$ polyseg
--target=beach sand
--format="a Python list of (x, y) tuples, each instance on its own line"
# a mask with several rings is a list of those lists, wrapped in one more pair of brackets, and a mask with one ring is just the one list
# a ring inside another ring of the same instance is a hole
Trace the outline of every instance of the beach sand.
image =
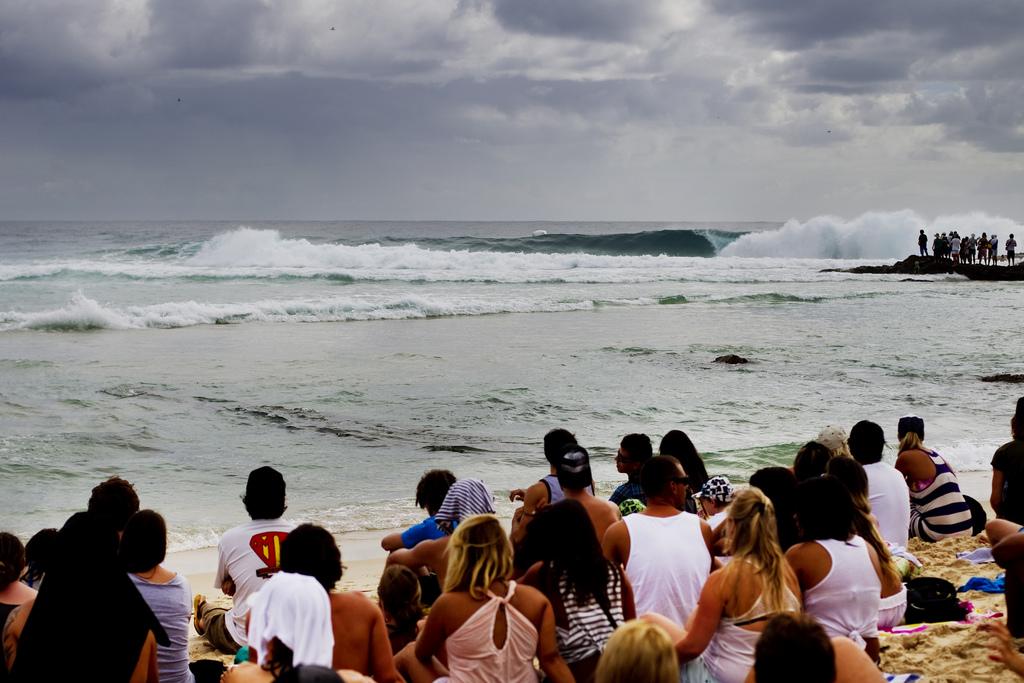
[[(988, 636), (972, 624), (940, 624), (928, 626), (923, 632), (910, 634), (883, 634), (881, 648), (882, 669), (887, 673), (921, 673), (926, 681), (950, 683), (1020, 681), (1001, 665), (988, 659), (987, 651)], [(992, 579), (1002, 571), (995, 563), (977, 565), (956, 558), (957, 553), (987, 546), (987, 538), (983, 535), (971, 538), (956, 538), (932, 544), (911, 540), (910, 551), (925, 565), (920, 575), (941, 577), (959, 586), (975, 575)], [(386, 556), (378, 541), (391, 530), (352, 533), (336, 536), (341, 549), (346, 570), (339, 587), (343, 590), (359, 590), (374, 598)], [(231, 599), (212, 589), (216, 560), (216, 548), (172, 554), (168, 559), (168, 566), (186, 575), (192, 585), (193, 592), (201, 592), (217, 604), (229, 607)], [(962, 490), (984, 504), (991, 518), (992, 512), (987, 503), (991, 476), (986, 472), (968, 472), (959, 474)], [(961, 599), (971, 601), (977, 614), (1006, 613), (1003, 594), (994, 595), (972, 591), (961, 594)], [(193, 632), (190, 641), (190, 658), (219, 658), (229, 664), (232, 658), (221, 656)]]

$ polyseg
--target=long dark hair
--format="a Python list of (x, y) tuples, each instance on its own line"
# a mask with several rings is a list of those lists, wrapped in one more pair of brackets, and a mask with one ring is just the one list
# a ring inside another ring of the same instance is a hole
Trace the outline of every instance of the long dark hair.
[(775, 510), (778, 537), (781, 548), (785, 551), (799, 540), (795, 520), (795, 511), (793, 503), (797, 485), (796, 476), (786, 467), (768, 467), (757, 470), (750, 479), (750, 485), (761, 489), (771, 501)]
[(607, 592), (612, 572), (618, 572), (605, 558), (593, 526), (582, 504), (575, 500), (567, 499), (541, 508), (527, 528), (527, 534), (517, 554), (524, 566), (529, 566), (537, 562), (543, 562), (545, 574), (553, 580), (565, 575), (568, 590), (573, 594), (578, 604), (584, 604), (591, 596), (606, 611), (612, 609)]
[(709, 477), (704, 463), (693, 443), (686, 433), (680, 430), (671, 430), (664, 435), (659, 446), (659, 454), (664, 455), (672, 455), (681, 463), (686, 474), (690, 481), (689, 486), (691, 491), (695, 492), (700, 490)]

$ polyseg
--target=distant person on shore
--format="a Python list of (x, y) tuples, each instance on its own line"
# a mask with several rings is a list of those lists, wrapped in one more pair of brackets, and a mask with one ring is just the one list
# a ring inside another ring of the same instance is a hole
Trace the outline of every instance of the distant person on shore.
[(909, 415), (901, 418), (898, 423), (899, 452), (895, 467), (903, 475), (909, 489), (911, 510), (910, 527), (911, 535), (926, 541), (935, 541), (954, 536), (970, 536), (974, 526), (970, 507), (962, 494), (956, 474), (938, 453), (924, 446), (924, 420), (917, 416)]
[(980, 265), (988, 265), (988, 260), (990, 245), (988, 237), (986, 232), (983, 232), (978, 241), (978, 252)]
[(412, 548), (421, 541), (438, 539), (444, 536), (444, 532), (437, 526), (435, 516), (452, 484), (456, 481), (455, 475), (447, 470), (436, 469), (427, 471), (421, 478), (417, 485), (415, 499), (416, 505), (427, 512), (428, 517), (421, 522), (410, 527), (404, 531), (390, 534), (382, 539), (381, 544), (382, 548), (390, 552), (403, 548)]
[(621, 442), (615, 460), (617, 471), (628, 476), (627, 482), (618, 486), (608, 499), (616, 505), (620, 505), (624, 500), (635, 499), (646, 504), (646, 495), (640, 480), (640, 473), (645, 463), (649, 461), (653, 455), (653, 448), (649, 437), (645, 434), (633, 433), (625, 436)]
[(989, 249), (991, 265), (998, 265), (999, 241), (997, 235), (993, 234), (990, 238), (989, 243)]
[(139, 511), (140, 505), (138, 496), (132, 484), (119, 476), (113, 476), (92, 489), (91, 495), (88, 503), (88, 511), (103, 517), (112, 525), (120, 537), (130, 517)]
[(638, 613), (656, 612), (680, 624), (686, 624), (689, 616), (696, 607), (702, 588), (710, 573), (712, 563), (713, 533), (709, 525), (684, 509), (688, 493), (688, 479), (679, 461), (670, 456), (656, 456), (647, 461), (641, 472), (641, 482), (648, 502), (645, 511), (630, 515), (609, 527), (602, 544), (605, 556), (623, 569), (632, 584)]
[(928, 252), (928, 238), (924, 230), (921, 228), (918, 238), (918, 243), (920, 255), (925, 257), (929, 255)]
[(860, 647), (846, 637), (830, 637), (814, 618), (806, 614), (785, 613), (775, 616), (767, 623), (756, 647), (754, 667), (746, 678), (746, 683), (787, 683), (794, 680), (803, 683), (883, 683), (887, 679)]
[(1018, 525), (1024, 525), (1024, 396), (1017, 400), (1015, 413), (1010, 422), (1012, 440), (1001, 446), (994, 454), (991, 464), (993, 470), (990, 503), (998, 518), (1010, 521)]
[[(539, 590), (511, 581), (513, 568), (511, 546), (497, 518), (492, 515), (478, 515), (462, 521), (451, 537), (444, 592), (432, 608), (416, 641), (401, 652), (396, 659), (400, 671), (410, 683), (428, 683), (447, 675), (452, 682), (497, 683), (534, 683), (539, 679), (533, 663), (535, 657), (551, 683), (566, 683), (573, 680), (570, 670), (558, 652), (552, 606)], [(446, 666), (436, 657), (443, 652), (448, 656)]]
[(732, 559), (724, 567), (712, 573), (702, 589), (699, 603), (690, 623), (684, 626), (658, 620), (676, 641), (675, 648), (680, 661), (685, 662), (686, 680), (703, 680), (707, 674), (718, 683), (743, 683), (755, 659), (755, 647), (768, 619), (776, 614), (800, 611), (802, 606), (800, 586), (796, 575), (781, 552), (775, 532), (775, 520), (771, 503), (758, 488), (750, 488), (738, 493), (728, 512), (728, 551)]
[(270, 577), (280, 569), (280, 546), (295, 525), (281, 518), (286, 509), (286, 486), (283, 476), (275, 469), (265, 465), (250, 472), (243, 501), (251, 521), (235, 527), (226, 532), (218, 544), (218, 564), (214, 585), (233, 598), (233, 607), (229, 610), (209, 605), (202, 594), (196, 594), (194, 601), (196, 632), (225, 654), (233, 654), (248, 642), (246, 631), (249, 598), (260, 590)]
[(609, 526), (622, 519), (618, 506), (611, 502), (594, 496), (590, 491), (593, 481), (588, 452), (581, 446), (571, 444), (564, 446), (559, 460), (557, 478), (566, 499), (578, 501), (583, 507), (596, 533), (597, 539), (602, 539)]
[(876, 662), (879, 658), (878, 623), (882, 584), (878, 557), (874, 549), (852, 531), (855, 513), (851, 497), (842, 483), (830, 475), (801, 482), (797, 488), (796, 510), (803, 541), (787, 550), (786, 557), (796, 574), (803, 592), (805, 612), (819, 621), (830, 636), (851, 637)]
[(18, 607), (8, 618), (4, 640), (11, 681), (17, 682), (98, 680), (113, 683), (154, 683), (158, 680), (157, 645), (170, 645), (166, 633), (118, 561), (118, 536), (108, 519), (86, 511), (71, 516), (60, 530), (54, 561), (37, 596)]
[(713, 531), (717, 530), (726, 520), (729, 508), (735, 494), (735, 490), (727, 477), (719, 475), (709, 478), (699, 490), (690, 497), (697, 502), (700, 517), (706, 520)]
[(907, 486), (902, 474), (890, 465), (882, 461), (882, 454), (885, 445), (883, 427), (869, 421), (860, 421), (850, 430), (849, 445), (853, 458), (862, 465), (868, 480), (868, 498), (871, 510), (877, 521), (882, 537), (889, 543), (899, 548), (905, 548), (908, 542), (910, 518), (910, 505)]
[(798, 482), (818, 477), (825, 473), (828, 462), (832, 457), (832, 451), (826, 446), (816, 441), (810, 441), (800, 448), (794, 460), (793, 472)]
[(549, 464), (549, 473), (526, 489), (513, 489), (508, 496), (511, 502), (522, 500), (524, 504), (516, 509), (512, 519), (511, 538), (514, 546), (523, 535), (522, 528), (529, 524), (532, 518), (544, 505), (556, 503), (565, 498), (557, 478), (557, 464), (565, 445), (577, 443), (575, 435), (565, 429), (555, 428), (546, 433), (543, 440), (543, 450), (545, 458)]
[[(690, 480), (689, 487), (691, 491), (698, 491), (703, 487), (709, 476), (702, 458), (688, 435), (683, 430), (671, 430), (663, 436), (659, 446), (659, 454), (673, 456), (681, 463)], [(686, 511), (695, 513), (699, 511), (695, 500), (692, 498), (687, 501)]]
[(167, 529), (163, 516), (152, 510), (141, 510), (128, 520), (120, 544), (118, 555), (123, 568), (164, 629), (170, 641), (168, 646), (157, 646), (157, 657), (160, 683), (194, 683), (195, 678), (189, 667), (189, 623), (192, 611), (192, 598), (190, 585), (185, 577), (162, 566), (166, 556)]
[(949, 242), (950, 246), (950, 252), (953, 263), (956, 264), (960, 264), (961, 239), (955, 232)]
[(1008, 263), (1011, 267), (1015, 265), (1015, 257), (1016, 241), (1012, 232), (1009, 236), (1005, 243), (1006, 254)]
[(781, 547), (784, 552), (798, 541), (798, 531), (796, 527), (794, 502), (796, 488), (798, 483), (796, 477), (790, 469), (785, 467), (768, 467), (756, 471), (751, 477), (749, 481), (750, 486), (759, 488), (771, 501), (775, 512), (777, 535)]
[(541, 509), (515, 556), (516, 565), (529, 567), (521, 581), (540, 590), (552, 604), (559, 650), (578, 683), (592, 683), (599, 659), (612, 632), (622, 624), (637, 615), (631, 586), (621, 569), (604, 557), (598, 535), (589, 527), (587, 513), (579, 501), (567, 500)]
[(310, 524), (302, 524), (293, 529), (281, 544), (281, 571), (314, 577), (329, 597), (331, 626), (333, 635), (333, 654), (329, 665), (334, 669), (344, 669), (357, 671), (381, 683), (396, 683), (400, 681), (393, 662), (393, 656), (383, 614), (361, 591), (338, 592), (335, 588), (343, 573), (340, 551), (332, 534), (322, 527)]

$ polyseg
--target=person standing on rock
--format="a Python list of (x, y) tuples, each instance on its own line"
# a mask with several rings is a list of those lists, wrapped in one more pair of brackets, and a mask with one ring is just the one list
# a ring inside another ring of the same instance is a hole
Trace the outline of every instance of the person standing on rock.
[(988, 265), (989, 243), (987, 233), (983, 232), (978, 242), (978, 249), (979, 263), (983, 265)]
[(918, 244), (919, 248), (920, 256), (928, 256), (928, 238), (923, 229), (921, 229), (918, 238)]
[(1015, 265), (1015, 251), (1016, 243), (1013, 232), (1005, 242), (1005, 246), (1008, 264), (1011, 267)]
[(990, 257), (992, 265), (998, 265), (998, 253), (999, 241), (997, 235), (993, 234), (990, 239)]
[(957, 234), (953, 232), (953, 235), (949, 242), (950, 246), (950, 251), (952, 260), (955, 265), (959, 264), (960, 262), (961, 240)]

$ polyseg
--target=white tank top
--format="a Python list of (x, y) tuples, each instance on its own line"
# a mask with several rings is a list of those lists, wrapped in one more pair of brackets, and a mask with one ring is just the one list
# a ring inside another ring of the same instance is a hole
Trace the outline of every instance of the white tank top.
[(832, 561), (832, 567), (824, 579), (815, 586), (807, 589), (804, 594), (805, 611), (816, 619), (830, 637), (848, 637), (863, 648), (865, 638), (878, 637), (877, 627), (881, 588), (880, 581), (872, 564), (864, 540), (858, 536), (854, 536), (846, 542), (829, 539), (815, 541), (829, 553)]
[(637, 614), (655, 612), (684, 625), (697, 604), (702, 588), (710, 573), (711, 559), (701, 530), (700, 519), (692, 513), (681, 512), (671, 517), (654, 517), (640, 513), (626, 516), (624, 520), (630, 539), (630, 551), (625, 570), (633, 589)]

